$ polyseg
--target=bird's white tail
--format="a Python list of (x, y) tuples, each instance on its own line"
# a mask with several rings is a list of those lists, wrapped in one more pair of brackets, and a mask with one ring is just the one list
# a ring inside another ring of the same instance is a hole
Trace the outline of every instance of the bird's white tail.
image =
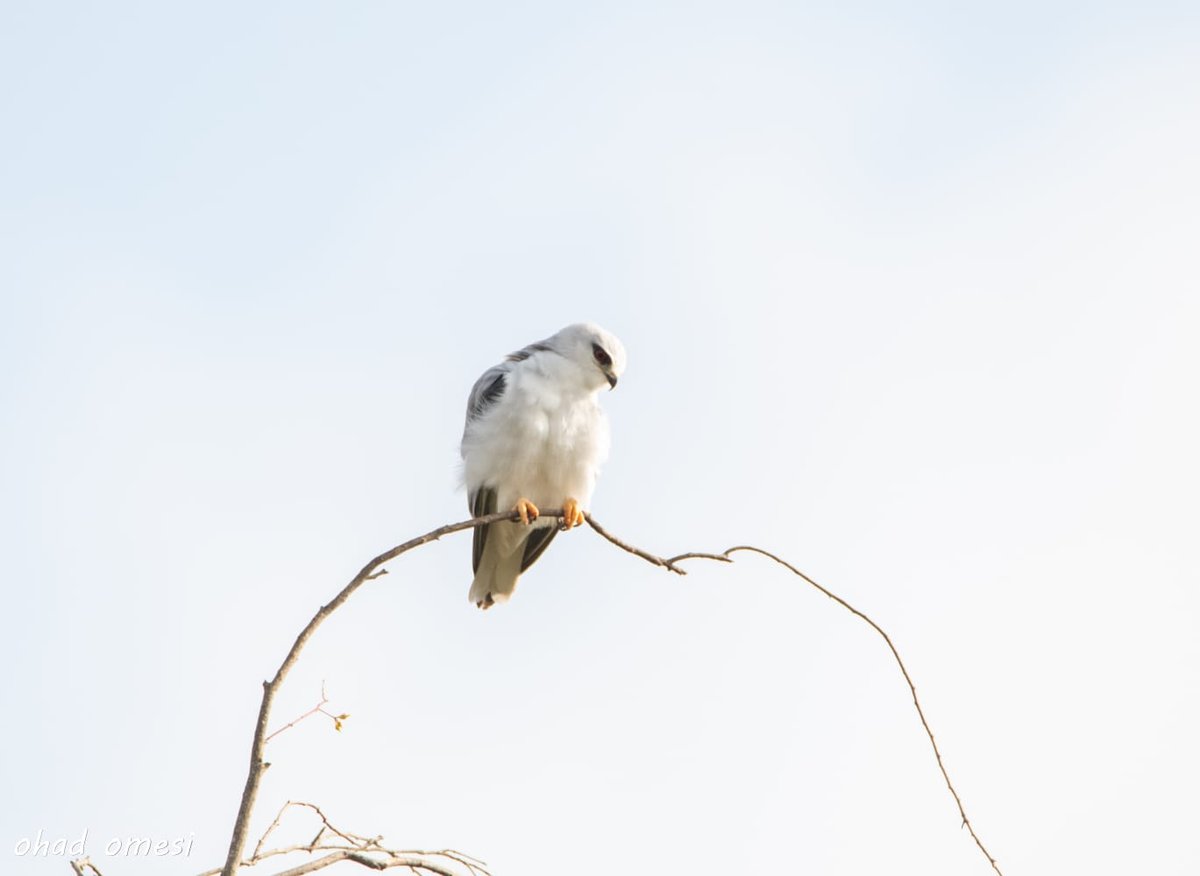
[(517, 524), (499, 523), (491, 526), (483, 554), (469, 592), (469, 601), (485, 609), (494, 603), (507, 601), (514, 591), (519, 577), (528, 529)]

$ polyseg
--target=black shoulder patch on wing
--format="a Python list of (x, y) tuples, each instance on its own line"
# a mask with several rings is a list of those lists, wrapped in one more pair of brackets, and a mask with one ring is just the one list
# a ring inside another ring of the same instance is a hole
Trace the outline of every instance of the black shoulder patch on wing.
[(523, 574), (544, 552), (559, 530), (558, 525), (549, 527), (540, 527), (533, 530), (526, 541), (520, 570)]
[(518, 351), (512, 353), (507, 356), (506, 360), (512, 362), (521, 362), (538, 352), (552, 351), (552, 348), (544, 342), (538, 342), (529, 345)]
[[(470, 507), (472, 516), (477, 517), (488, 515), (496, 512), (496, 489), (484, 487), (478, 490), (470, 498)], [(476, 526), (473, 532), (473, 572), (477, 572), (484, 550), (490, 525)]]
[(475, 401), (472, 418), (477, 417), (498, 400), (504, 393), (506, 386), (505, 374), (500, 373), (485, 387), (481, 391)]

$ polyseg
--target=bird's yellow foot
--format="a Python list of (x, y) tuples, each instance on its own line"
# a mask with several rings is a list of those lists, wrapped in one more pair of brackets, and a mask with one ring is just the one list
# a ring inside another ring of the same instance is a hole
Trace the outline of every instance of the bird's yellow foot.
[(518, 512), (522, 523), (528, 525), (531, 520), (536, 520), (540, 514), (539, 510), (532, 502), (525, 498), (519, 498), (516, 503), (513, 510)]
[(563, 513), (561, 525), (562, 529), (567, 530), (575, 526), (583, 524), (585, 519), (578, 502), (572, 498), (567, 498), (564, 502), (562, 511)]

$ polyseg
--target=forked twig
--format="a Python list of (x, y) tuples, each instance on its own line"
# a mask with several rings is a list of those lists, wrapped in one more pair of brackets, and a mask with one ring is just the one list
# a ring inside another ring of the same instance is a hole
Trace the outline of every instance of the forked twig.
[[(332, 823), (319, 806), (305, 801), (287, 801), (259, 839), (251, 856), (239, 862), (241, 867), (250, 868), (268, 859), (296, 853), (321, 855), (274, 874), (280, 876), (310, 873), (343, 861), (355, 863), (377, 870), (405, 868), (416, 874), (426, 873), (441, 876), (491, 876), (484, 863), (456, 850), (398, 850), (384, 846), (382, 836), (366, 837), (339, 828)], [(314, 812), (322, 824), (315, 836), (308, 843), (298, 843), (264, 850), (267, 841), (280, 826), (286, 813), (296, 807)], [(197, 876), (218, 876), (222, 868), (213, 868)]]
[[(333, 721), (335, 730), (340, 731), (345, 720), (351, 716), (345, 713), (336, 715), (324, 708), (329, 701), (324, 681), (321, 687), (321, 699), (317, 704), (307, 711), (271, 733), (264, 740), (264, 745), (280, 734), (315, 714), (319, 713), (325, 715)], [(367, 579), (372, 580), (387, 571), (383, 570)]]

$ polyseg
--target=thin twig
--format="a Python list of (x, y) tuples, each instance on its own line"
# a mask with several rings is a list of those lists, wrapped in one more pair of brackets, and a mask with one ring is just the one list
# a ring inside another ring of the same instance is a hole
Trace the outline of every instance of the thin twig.
[(369, 838), (350, 833), (342, 830), (333, 825), (318, 805), (306, 802), (289, 801), (289, 806), (302, 807), (313, 811), (320, 819), (325, 829), (343, 839), (348, 843), (360, 845), (378, 842), (378, 838)]
[(259, 859), (264, 845), (273, 832), (277, 829), (285, 812), (291, 807), (293, 801), (287, 801), (281, 808), (274, 819), (260, 838), (256, 845), (251, 857), (253, 861)]
[(895, 659), (912, 695), (913, 703), (933, 750), (940, 771), (959, 811), (963, 823), (978, 847), (997, 874), (1002, 874), (996, 861), (988, 851), (975, 831), (966, 813), (960, 797), (951, 780), (944, 764), (934, 736), (918, 698), (915, 685), (897, 649), (889, 636), (874, 620), (839, 596), (818, 583), (793, 565), (766, 550), (751, 546), (734, 546), (723, 553), (727, 561), (731, 553), (739, 551), (753, 552), (767, 557), (786, 568), (810, 585), (867, 623), (883, 638)]
[(375, 870), (383, 870), (395, 867), (405, 867), (416, 873), (423, 871), (440, 876), (461, 876), (461, 872), (428, 860), (401, 854), (390, 854), (383, 858), (373, 857), (365, 852), (347, 851), (338, 851), (278, 873), (274, 876), (302, 876), (343, 861), (350, 861)]
[[(671, 558), (666, 562), (674, 564), (684, 560), (693, 559), (706, 559), (728, 563), (732, 563), (731, 559), (725, 555), (700, 552), (687, 552)], [(681, 574), (686, 574), (683, 570), (679, 570)]]
[(321, 700), (312, 708), (268, 735), (264, 741), (264, 745), (280, 734), (313, 715), (318, 713), (325, 714), (335, 721), (335, 724), (341, 725), (338, 717), (331, 714), (323, 708), (329, 701), (326, 691), (324, 680), (321, 687)]
[(609, 542), (629, 553), (639, 557), (656, 566), (664, 568), (680, 575), (686, 575), (687, 571), (675, 565), (675, 560), (685, 558), (687, 555), (669, 559), (652, 554), (623, 541), (610, 533), (589, 514), (585, 514), (585, 518), (590, 527)]
[[(988, 851), (975, 831), (966, 813), (960, 797), (948, 774), (934, 736), (917, 695), (915, 685), (897, 649), (889, 636), (874, 620), (841, 597), (826, 588), (794, 566), (771, 552), (753, 546), (741, 545), (729, 548), (721, 554), (715, 554), (694, 552), (682, 554), (665, 561), (651, 556), (646, 557), (653, 565), (666, 565), (672, 569), (675, 562), (687, 559), (709, 559), (728, 563), (733, 561), (729, 554), (740, 551), (754, 552), (767, 557), (786, 568), (810, 585), (870, 625), (884, 640), (896, 661), (912, 695), (913, 703), (933, 750), (937, 764), (958, 809), (962, 822), (978, 847), (997, 874), (1002, 875), (996, 861)], [(593, 528), (612, 541), (617, 542), (593, 523)], [(638, 550), (629, 551), (643, 557)]]

